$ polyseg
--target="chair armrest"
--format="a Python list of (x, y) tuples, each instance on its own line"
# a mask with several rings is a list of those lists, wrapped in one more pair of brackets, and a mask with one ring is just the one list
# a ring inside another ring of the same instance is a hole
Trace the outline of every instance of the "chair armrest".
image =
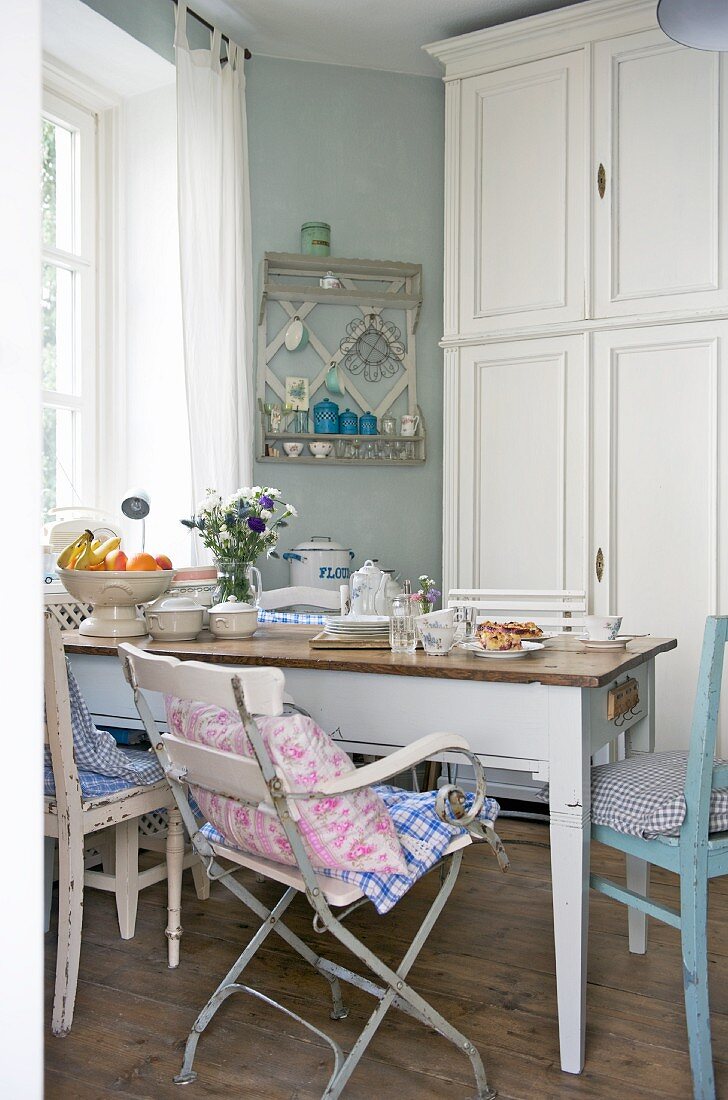
[(433, 755), (447, 751), (456, 751), (465, 753), (471, 760), (475, 759), (465, 738), (454, 733), (431, 733), (381, 759), (320, 785), (316, 793), (324, 796), (352, 792), (364, 787), (382, 783), (424, 761)]

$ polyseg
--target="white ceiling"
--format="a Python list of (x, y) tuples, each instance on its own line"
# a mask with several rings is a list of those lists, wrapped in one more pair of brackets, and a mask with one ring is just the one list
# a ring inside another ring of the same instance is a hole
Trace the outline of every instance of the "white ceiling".
[(190, 0), (189, 7), (197, 11), (255, 54), (432, 76), (440, 75), (441, 71), (436, 62), (422, 51), (422, 46), (431, 42), (573, 4), (579, 0), (195, 0)]

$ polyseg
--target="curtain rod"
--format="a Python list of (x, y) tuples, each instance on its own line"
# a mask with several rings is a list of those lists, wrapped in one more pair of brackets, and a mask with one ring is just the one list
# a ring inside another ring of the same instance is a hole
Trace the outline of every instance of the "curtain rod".
[[(215, 27), (188, 6), (187, 10), (189, 15), (193, 17), (198, 22), (207, 29), (211, 31), (215, 31)], [(248, 48), (244, 48), (244, 58), (249, 61), (252, 57), (251, 51)], [(229, 43), (229, 37), (222, 33), (222, 39)], [(176, 7), (178, 4), (178, 0), (172, 0)]]

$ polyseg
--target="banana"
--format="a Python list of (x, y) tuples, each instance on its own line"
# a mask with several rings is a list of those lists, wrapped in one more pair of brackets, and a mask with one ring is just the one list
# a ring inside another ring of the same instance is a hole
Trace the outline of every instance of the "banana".
[(89, 565), (94, 564), (93, 557), (93, 552), (91, 549), (91, 541), (88, 541), (80, 556), (76, 558), (73, 566), (74, 570), (84, 570), (88, 569)]
[(94, 551), (98, 549), (101, 544), (101, 540), (97, 538), (95, 539), (94, 539), (91, 545), (91, 549)]
[(57, 559), (57, 566), (61, 568), (72, 568), (71, 562), (79, 556), (90, 544), (94, 540), (93, 532), (86, 530), (79, 537), (61, 551)]
[(90, 560), (89, 565), (96, 566), (103, 562), (107, 555), (120, 546), (121, 541), (121, 537), (112, 537), (97, 547), (90, 546)]

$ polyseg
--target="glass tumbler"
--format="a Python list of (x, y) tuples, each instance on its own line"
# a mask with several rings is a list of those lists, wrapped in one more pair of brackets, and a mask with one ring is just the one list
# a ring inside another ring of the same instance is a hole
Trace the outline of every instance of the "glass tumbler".
[(415, 620), (415, 610), (416, 606), (407, 595), (399, 595), (392, 598), (389, 636), (391, 651), (397, 653), (414, 653), (417, 642)]

